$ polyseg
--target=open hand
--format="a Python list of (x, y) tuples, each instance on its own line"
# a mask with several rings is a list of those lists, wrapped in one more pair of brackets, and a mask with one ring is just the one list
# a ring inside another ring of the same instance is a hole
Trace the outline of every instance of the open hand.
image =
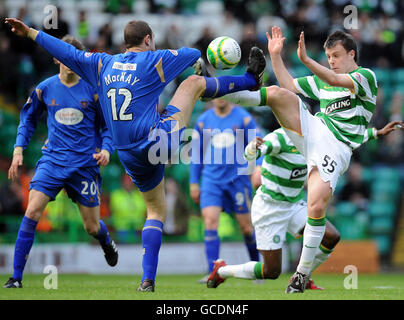
[(302, 31), (299, 38), (298, 45), (297, 53), (299, 60), (303, 63), (305, 63), (306, 62), (308, 58), (305, 45), (305, 41), (304, 32)]
[(284, 37), (283, 37), (281, 28), (275, 26), (273, 27), (272, 28), (272, 38), (271, 35), (267, 32), (266, 31), (266, 36), (268, 40), (268, 50), (271, 55), (276, 54), (280, 54), (283, 48), (283, 44), (286, 38)]
[(380, 136), (384, 136), (395, 130), (399, 129), (404, 130), (404, 122), (400, 121), (393, 121), (389, 123), (385, 126), (385, 127), (379, 130), (377, 130), (377, 135)]
[(11, 31), (17, 35), (21, 37), (26, 37), (30, 28), (21, 21), (17, 19), (11, 18), (6, 18), (5, 21), (5, 23), (10, 25), (11, 27)]
[(18, 176), (18, 169), (23, 163), (23, 155), (21, 154), (15, 154), (13, 157), (13, 159), (10, 167), (8, 173), (8, 179), (11, 179), (13, 182)]

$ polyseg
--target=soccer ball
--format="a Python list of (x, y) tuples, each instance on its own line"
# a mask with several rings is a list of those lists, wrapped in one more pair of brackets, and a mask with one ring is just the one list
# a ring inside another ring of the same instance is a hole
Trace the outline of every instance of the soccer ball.
[(207, 58), (210, 64), (216, 69), (224, 70), (233, 68), (238, 64), (241, 58), (241, 50), (238, 42), (231, 38), (226, 36), (222, 36), (215, 39), (210, 43), (207, 49)]

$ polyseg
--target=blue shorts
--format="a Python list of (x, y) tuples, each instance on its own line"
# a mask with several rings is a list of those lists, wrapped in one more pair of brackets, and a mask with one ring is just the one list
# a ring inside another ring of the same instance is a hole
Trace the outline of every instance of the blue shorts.
[(65, 189), (68, 195), (73, 201), (88, 207), (94, 207), (99, 205), (100, 190), (102, 183), (99, 167), (97, 166), (79, 168), (75, 167), (66, 167), (55, 164), (49, 161), (45, 161), (40, 159), (37, 164), (35, 170), (35, 174), (31, 181), (29, 190), (33, 189), (42, 192), (51, 198), (52, 202), (63, 187)]
[(202, 178), (200, 201), (200, 205), (201, 209), (210, 206), (218, 206), (222, 208), (222, 210), (228, 213), (245, 214), (250, 213), (251, 202), (252, 188), (249, 176), (240, 176), (230, 182), (225, 184)]
[(145, 192), (154, 188), (162, 181), (164, 174), (165, 164), (174, 152), (178, 150), (185, 127), (180, 110), (174, 106), (168, 105), (163, 111), (155, 128), (151, 130), (150, 134), (140, 141), (130, 149), (117, 149), (118, 156), (127, 173), (141, 192)]

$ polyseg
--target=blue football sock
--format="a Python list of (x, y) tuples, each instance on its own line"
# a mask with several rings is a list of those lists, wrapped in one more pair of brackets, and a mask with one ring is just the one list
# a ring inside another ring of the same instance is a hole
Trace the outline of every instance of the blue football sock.
[(102, 245), (106, 245), (110, 243), (110, 240), (109, 233), (104, 222), (101, 220), (99, 220), (100, 228), (99, 232), (95, 235), (94, 234), (94, 238), (98, 240), (101, 246)]
[(214, 266), (214, 261), (218, 259), (219, 258), (220, 240), (217, 230), (205, 230), (205, 235), (204, 239), (206, 256), (208, 262), (209, 272), (210, 274), (213, 270)]
[(163, 223), (158, 220), (150, 219), (145, 222), (142, 233), (143, 255), (142, 265), (143, 271), (142, 282), (146, 279), (151, 279), (154, 284), (158, 263), (158, 256), (162, 241), (162, 237)]
[(206, 81), (206, 88), (205, 92), (202, 97), (205, 98), (217, 98), (227, 94), (239, 91), (245, 90), (249, 90), (257, 86), (257, 82), (253, 74), (247, 72), (243, 75), (229, 76), (221, 76), (212, 78), (208, 77), (204, 77)]
[(254, 231), (252, 235), (244, 235), (244, 241), (246, 245), (250, 258), (251, 261), (259, 261), (259, 252), (256, 247), (256, 242), (255, 233)]
[(22, 280), (24, 270), (28, 257), (30, 251), (34, 241), (35, 231), (36, 226), (38, 222), (24, 216), (24, 217), (20, 226), (15, 245), (14, 258), (13, 269), (14, 267), (13, 278), (15, 279)]

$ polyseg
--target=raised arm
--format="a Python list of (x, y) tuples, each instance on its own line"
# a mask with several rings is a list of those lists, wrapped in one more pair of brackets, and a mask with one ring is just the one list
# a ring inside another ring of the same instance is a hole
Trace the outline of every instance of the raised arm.
[(295, 93), (299, 93), (293, 83), (293, 78), (285, 66), (281, 54), (285, 37), (283, 37), (281, 29), (278, 27), (272, 27), (272, 37), (267, 31), (266, 34), (268, 41), (268, 49), (270, 56), (274, 73), (281, 87), (289, 90)]
[(13, 18), (6, 18), (5, 22), (11, 26), (12, 30), (16, 35), (29, 38), (36, 42), (58, 60), (71, 69), (82, 78), (94, 87), (97, 85), (99, 72), (102, 66), (101, 56), (108, 56), (107, 54), (93, 53), (85, 52), (77, 49), (73, 46), (67, 43), (49, 35), (42, 31), (38, 31), (32, 28), (30, 28), (21, 21)]
[(297, 53), (298, 57), (303, 64), (314, 74), (318, 76), (321, 80), (329, 84), (330, 86), (347, 88), (353, 90), (354, 88), (354, 84), (351, 78), (346, 74), (337, 74), (332, 70), (328, 68), (323, 66), (312, 59), (307, 55), (305, 44), (304, 32), (302, 31), (299, 38)]

